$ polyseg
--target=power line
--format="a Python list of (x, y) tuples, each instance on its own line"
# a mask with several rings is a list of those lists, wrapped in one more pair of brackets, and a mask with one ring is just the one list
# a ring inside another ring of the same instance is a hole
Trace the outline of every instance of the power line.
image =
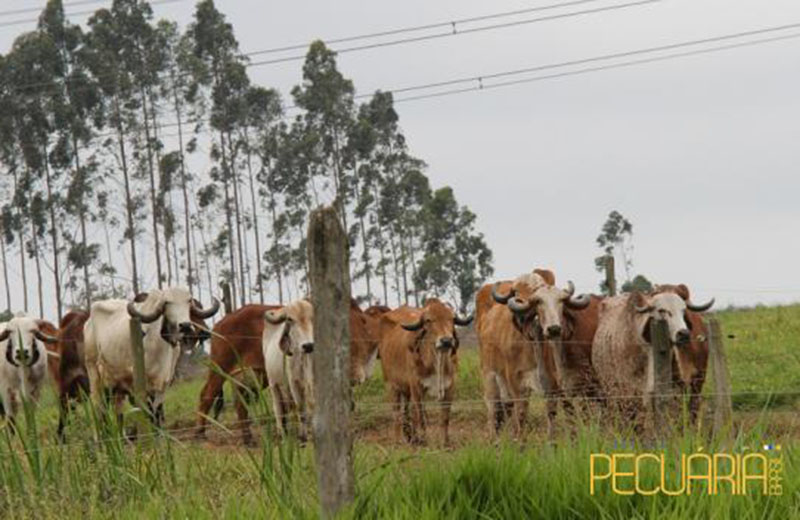
[[(0, 22), (0, 28), (39, 22), (39, 18), (29, 18), (31, 19), (26, 19), (4, 22)], [(93, 14), (98, 11), (96, 9), (90, 10), (78, 11), (70, 13), (65, 13), (65, 17), (80, 16)], [(153, 6), (182, 2), (186, 0), (154, 0), (148, 3)], [(71, 5), (76, 5), (79, 3), (77, 2)], [(92, 3), (90, 2), (82, 2), (85, 3)]]
[[(632, 2), (578, 11), (496, 24), (461, 30), (456, 30), (454, 25), (452, 30), (447, 32), (399, 39), (338, 49), (334, 49), (337, 54), (342, 54), (366, 50), (452, 37), (462, 35), (507, 28), (530, 24), (610, 11), (656, 3), (664, 0), (639, 0)], [(247, 67), (263, 66), (302, 60), (306, 58), (305, 54), (248, 63)]]
[[(449, 95), (558, 78), (673, 59), (792, 39), (800, 37), (800, 33), (796, 33), (735, 43), (665, 55), (563, 72), (530, 78), (486, 84), (486, 80), (544, 71), (645, 54), (671, 50), (786, 30), (800, 28), (800, 22), (789, 24), (688, 41), (602, 55), (586, 58), (542, 65), (477, 76), (473, 76), (394, 89), (385, 91), (394, 94), (424, 90), (473, 82), (478, 85), (427, 94), (398, 98), (395, 102), (403, 102)], [(207, 123), (208, 118), (161, 124), (161, 129), (182, 125)], [(371, 98), (373, 93), (354, 95), (355, 100)], [(293, 110), (300, 109), (296, 105), (289, 105), (284, 110)], [(117, 133), (100, 134), (98, 137), (112, 137)], [(160, 137), (174, 137), (170, 134)], [(289, 119), (289, 115), (282, 118)]]
[[(328, 45), (391, 36), (399, 34), (443, 28), (451, 29), (452, 32), (460, 32), (456, 26), (483, 21), (560, 8), (592, 3), (606, 0), (575, 0), (554, 4), (491, 14), (414, 26), (405, 27), (376, 32), (330, 39), (323, 39)], [(243, 55), (251, 56), (283, 52), (293, 50), (306, 49), (309, 44), (303, 43), (248, 52)]]
[[(338, 54), (424, 41), (478, 32), (508, 28), (528, 24), (597, 13), (621, 9), (660, 2), (665, 0), (638, 0), (633, 2), (554, 15), (472, 28), (459, 31), (420, 36), (333, 50)], [(296, 55), (288, 57), (245, 63), (245, 67), (253, 67), (277, 64), (305, 59), (305, 55)], [(515, 13), (532, 11), (526, 10), (492, 14), (450, 23), (463, 23), (468, 20), (477, 20), (490, 19), (505, 16), (510, 16)], [(541, 10), (603, 0), (581, 0), (556, 4), (531, 9)], [(12, 86), (16, 90), (38, 87), (46, 87), (51, 85), (45, 82), (32, 84)], [(263, 53), (277, 52), (280, 48), (254, 51), (241, 55), (246, 57)], [(386, 31), (387, 34), (395, 34), (405, 31), (414, 31), (426, 26), (415, 27)], [(339, 41), (368, 38), (370, 34), (340, 39)], [(183, 78), (190, 75), (187, 73), (176, 74), (176, 78)], [(160, 0), (164, 2), (178, 2), (183, 0)], [(441, 24), (431, 24), (435, 28)], [(286, 48), (294, 48), (294, 45)]]
[[(19, 14), (23, 14), (33, 12), (39, 12), (43, 11), (43, 7), (32, 7), (28, 8), (24, 8), (12, 10), (0, 11), (0, 16), (10, 16)], [(66, 2), (62, 4), (64, 8), (75, 6), (80, 6), (90, 4), (102, 3), (107, 0), (81, 0), (77, 1), (71, 2)]]

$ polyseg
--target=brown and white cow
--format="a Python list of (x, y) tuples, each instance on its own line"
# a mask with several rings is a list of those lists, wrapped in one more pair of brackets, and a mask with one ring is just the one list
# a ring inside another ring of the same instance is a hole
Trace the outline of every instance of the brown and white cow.
[[(247, 305), (226, 316), (213, 327), (209, 358), (211, 365), (205, 385), (201, 391), (196, 432), (199, 438), (204, 436), (209, 412), (216, 419), (221, 411), (224, 400), (223, 387), (227, 378), (236, 380), (235, 402), (240, 433), (244, 442), (249, 443), (252, 439), (248, 423), (247, 401), (257, 392), (268, 387), (262, 345), (262, 336), (265, 325), (264, 315), (267, 311), (280, 309), (281, 305)], [(378, 349), (378, 329), (379, 317), (389, 309), (377, 306), (363, 311), (353, 299), (350, 306), (351, 363), (351, 382), (357, 385), (370, 377)]]
[(714, 299), (703, 305), (694, 305), (688, 298), (688, 289), (685, 294), (686, 298), (671, 289), (647, 294), (637, 292), (606, 298), (601, 305), (599, 323), (592, 350), (592, 361), (608, 398), (615, 403), (622, 414), (622, 418), (640, 432), (644, 426), (641, 412), (646, 398), (655, 391), (654, 378), (650, 373), (652, 366), (652, 349), (650, 333), (650, 324), (653, 319), (667, 320), (669, 339), (673, 346), (670, 352), (674, 363), (676, 353), (689, 348), (692, 340), (692, 329), (697, 325), (690, 313), (699, 313), (707, 310), (713, 305)]
[[(472, 321), (472, 317), (462, 318), (456, 315), (451, 307), (436, 299), (428, 299), (422, 309), (404, 306), (383, 315), (380, 324), (380, 338), (379, 355), (385, 380), (394, 406), (398, 437), (401, 431), (410, 443), (425, 443), (425, 414), (423, 406), (423, 398), (428, 395), (437, 399), (441, 406), (443, 439), (446, 445), (450, 443), (449, 432), (450, 409), (454, 395), (459, 342), (455, 326), (467, 326)], [(409, 405), (412, 409), (409, 419)]]
[(56, 342), (55, 327), (48, 322), (23, 315), (14, 316), (10, 321), (0, 324), (0, 412), (7, 417), (10, 424), (14, 426), (14, 418), (21, 404), (26, 401), (33, 403), (38, 401), (42, 385), (47, 373), (47, 365), (48, 351), (43, 344)]
[(93, 398), (99, 405), (110, 391), (115, 397), (114, 401), (118, 417), (121, 409), (123, 397), (133, 392), (133, 364), (130, 333), (130, 318), (135, 317), (140, 320), (143, 330), (144, 364), (148, 397), (148, 406), (155, 424), (160, 426), (163, 422), (163, 400), (166, 389), (173, 381), (178, 360), (183, 348), (191, 348), (198, 339), (193, 318), (207, 319), (218, 311), (221, 303), (215, 298), (211, 309), (203, 309), (197, 306), (187, 289), (180, 287), (173, 287), (163, 290), (154, 290), (139, 295), (131, 301), (125, 300), (106, 300), (93, 303), (84, 328), (84, 344), (85, 360)]
[[(512, 282), (500, 282), (482, 287), (476, 298), (477, 319), (476, 328), (479, 342), (482, 377), (490, 432), (496, 436), (506, 417), (511, 413), (516, 436), (522, 436), (526, 422), (529, 395), (535, 390), (543, 393), (547, 399), (548, 435), (553, 436), (555, 417), (559, 398), (578, 395), (596, 398), (599, 392), (595, 374), (591, 365), (591, 344), (597, 322), (596, 318), (599, 298), (586, 295), (574, 298), (574, 286), (570, 281), (566, 289), (557, 288), (552, 271), (536, 269), (531, 273), (522, 275)], [(571, 404), (564, 399), (565, 409), (571, 410)]]
[(58, 341), (52, 344), (48, 344), (48, 349), (54, 354), (49, 361), (49, 370), (58, 392), (60, 409), (58, 428), (57, 432), (59, 439), (64, 440), (64, 430), (68, 414), (73, 403), (84, 396), (88, 396), (90, 392), (90, 386), (87, 372), (83, 359), (83, 331), (85, 324), (89, 317), (89, 313), (82, 310), (74, 310), (67, 313), (61, 320), (57, 333)]

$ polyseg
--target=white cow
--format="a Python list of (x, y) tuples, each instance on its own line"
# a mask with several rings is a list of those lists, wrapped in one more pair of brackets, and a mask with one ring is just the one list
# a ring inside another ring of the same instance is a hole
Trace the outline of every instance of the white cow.
[(313, 404), (313, 374), (312, 355), (314, 348), (313, 325), (314, 307), (306, 300), (297, 300), (278, 310), (267, 311), (264, 316), (265, 322), (262, 342), (266, 371), (273, 402), (273, 407), (280, 435), (285, 436), (287, 415), (291, 408), (296, 408), (300, 421), (298, 438), (303, 442), (307, 441), (309, 425), (309, 414)]
[(138, 317), (142, 323), (146, 385), (150, 411), (156, 424), (161, 425), (163, 421), (163, 402), (165, 390), (173, 380), (177, 363), (183, 347), (197, 339), (192, 317), (203, 319), (209, 318), (218, 311), (220, 304), (215, 298), (211, 309), (205, 310), (198, 306), (187, 289), (176, 287), (139, 294), (133, 301), (115, 299), (96, 302), (92, 304), (89, 318), (84, 327), (84, 343), (86, 366), (89, 378), (92, 397), (97, 404), (101, 404), (106, 390), (114, 394), (116, 411), (118, 415), (125, 395), (133, 393), (133, 361), (130, 337), (130, 316)]
[(42, 384), (47, 372), (47, 358), (48, 352), (42, 343), (55, 343), (59, 340), (54, 335), (57, 331), (50, 323), (20, 314), (6, 323), (0, 324), (0, 381), (0, 411), (7, 415), (12, 425), (21, 401), (37, 402)]

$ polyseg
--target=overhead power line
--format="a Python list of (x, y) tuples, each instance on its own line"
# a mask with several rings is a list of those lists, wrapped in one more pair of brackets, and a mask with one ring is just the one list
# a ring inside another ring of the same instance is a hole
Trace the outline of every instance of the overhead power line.
[[(665, 0), (639, 0), (632, 2), (548, 16), (502, 23), (489, 26), (474, 27), (460, 31), (413, 37), (333, 50), (339, 54), (424, 41), (491, 30), (496, 30), (529, 24), (622, 9), (660, 2)], [(245, 63), (245, 67), (256, 67), (300, 60), (305, 59), (305, 55), (296, 55), (288, 57)], [(465, 23), (469, 20), (483, 20), (513, 15), (522, 12), (530, 12), (531, 8), (526, 10), (498, 13), (467, 19), (450, 23)], [(540, 11), (542, 10), (604, 0), (580, 0), (532, 8)], [(431, 24), (427, 26), (420, 26), (387, 31), (383, 33), (373, 33), (374, 35), (387, 34), (397, 34), (401, 32), (411, 32), (423, 27), (437, 27), (442, 24)], [(12, 88), (19, 90), (49, 85), (44, 83), (16, 85)], [(242, 54), (246, 57), (256, 55), (260, 53), (276, 51), (280, 48), (262, 50)], [(339, 41), (368, 38), (369, 34), (339, 39)], [(184, 73), (176, 76), (180, 78), (185, 77), (189, 74)], [(161, 0), (165, 2), (175, 2), (183, 0)], [(291, 46), (286, 49), (294, 48)]]
[[(0, 11), (0, 16), (11, 16), (20, 14), (24, 14), (34, 12), (39, 12), (43, 11), (44, 7), (31, 7), (27, 8), (23, 8), (11, 10)], [(78, 0), (80, 1), (66, 2), (62, 4), (64, 8), (75, 6), (79, 6), (93, 4), (102, 3), (107, 0)]]
[[(3, 22), (0, 22), (0, 28), (39, 22), (39, 17), (33, 18)], [(99, 9), (91, 9), (93, 10), (88, 10), (65, 13), (65, 17), (81, 16), (93, 14)], [(154, 0), (148, 3), (152, 6), (183, 2), (187, 0)], [(81, 2), (77, 2), (70, 5), (77, 5)], [(98, 3), (96, 2), (82, 2), (85, 3)], [(37, 11), (41, 11), (43, 9), (37, 9)]]
[[(447, 32), (411, 37), (344, 48), (334, 49), (337, 54), (342, 54), (373, 49), (453, 37), (462, 35), (507, 28), (586, 15), (618, 10), (661, 2), (664, 0), (637, 0), (637, 1), (601, 7), (526, 19), (457, 30), (455, 25)], [(247, 63), (247, 67), (252, 67), (291, 62), (305, 59), (305, 53), (291, 56)], [(544, 7), (551, 9), (560, 5)], [(247, 55), (252, 56), (253, 52)]]
[[(475, 85), (442, 91), (398, 98), (396, 103), (457, 94), (474, 91), (559, 78), (611, 69), (669, 60), (792, 39), (800, 38), (800, 32), (783, 35), (731, 43), (710, 47), (614, 63), (545, 75), (487, 84), (487, 80), (516, 76), (635, 56), (650, 54), (721, 42), (793, 29), (800, 29), (800, 22), (789, 24), (657, 46), (601, 55), (580, 59), (547, 64), (482, 75), (478, 75), (387, 90), (394, 95), (408, 92), (412, 92), (457, 85), (471, 82)], [(163, 128), (206, 123), (209, 119), (198, 119), (159, 125)], [(374, 93), (367, 93), (354, 96), (356, 100), (370, 98)], [(295, 110), (300, 108), (291, 104), (284, 110)], [(99, 137), (107, 137), (117, 135), (109, 132)], [(172, 135), (163, 135), (160, 137), (172, 137)], [(289, 119), (288, 115), (283, 119)]]
[[(559, 3), (523, 9), (495, 13), (473, 17), (463, 18), (414, 26), (410, 26), (382, 31), (350, 36), (328, 39), (321, 39), (329, 45), (398, 35), (399, 34), (410, 33), (443, 28), (448, 29), (453, 33), (463, 32), (458, 26), (472, 23), (539, 12), (561, 8), (606, 1), (607, 0), (574, 0)], [(308, 48), (308, 43), (302, 43), (254, 51), (245, 53), (246, 56), (252, 56), (277, 53)]]

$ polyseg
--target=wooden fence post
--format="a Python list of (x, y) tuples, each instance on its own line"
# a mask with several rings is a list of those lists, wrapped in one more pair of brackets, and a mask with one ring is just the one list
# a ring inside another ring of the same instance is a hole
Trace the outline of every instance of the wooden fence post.
[(617, 288), (615, 274), (615, 260), (613, 255), (607, 255), (605, 262), (605, 273), (606, 281), (605, 281), (609, 296), (615, 296), (617, 293)]
[(719, 321), (713, 317), (708, 319), (709, 331), (709, 352), (711, 360), (712, 370), (715, 385), (714, 392), (714, 406), (713, 433), (715, 437), (731, 429), (732, 423), (732, 404), (730, 382), (730, 377), (727, 364), (727, 360)]
[(222, 292), (223, 300), (223, 304), (226, 314), (229, 314), (233, 312), (233, 304), (232, 300), (230, 284), (223, 281), (220, 285)]
[(313, 421), (314, 442), (318, 476), (318, 493), (323, 518), (333, 518), (341, 508), (352, 501), (354, 496), (353, 462), (352, 457), (353, 442), (350, 426), (351, 391), (349, 377), (349, 311), (351, 294), (347, 239), (335, 208), (327, 207), (312, 211), (310, 218), (308, 237), (308, 252), (312, 303), (314, 307), (314, 334), (315, 342), (313, 370), (315, 402)]
[(657, 437), (667, 437), (670, 420), (670, 412), (672, 401), (672, 359), (671, 352), (672, 346), (669, 336), (669, 329), (666, 320), (660, 319), (653, 319), (650, 324), (652, 356), (649, 376), (653, 379), (648, 386), (653, 391), (648, 397), (649, 405), (653, 422), (654, 432)]
[(147, 392), (145, 371), (144, 352), (142, 328), (141, 321), (137, 317), (129, 316), (129, 326), (133, 364), (133, 375), (134, 399), (138, 407), (146, 411), (147, 404)]

